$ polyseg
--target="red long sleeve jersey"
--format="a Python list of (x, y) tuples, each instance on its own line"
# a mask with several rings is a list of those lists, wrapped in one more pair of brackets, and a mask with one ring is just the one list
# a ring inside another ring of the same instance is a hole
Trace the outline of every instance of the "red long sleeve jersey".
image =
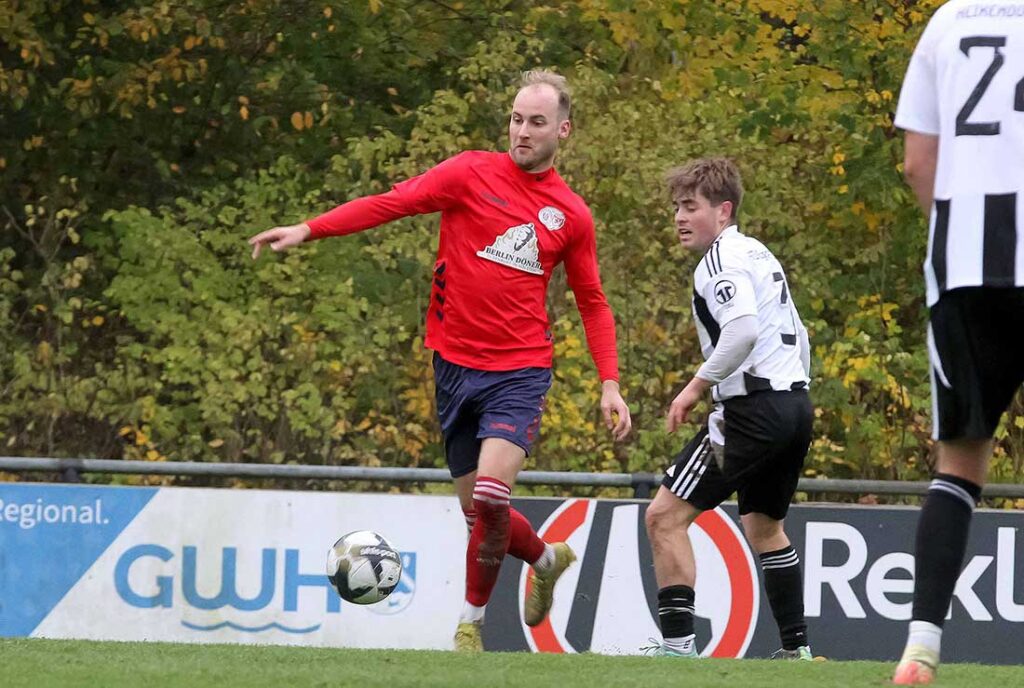
[(507, 153), (469, 151), (450, 158), (425, 173), (394, 186), (391, 192), (350, 201), (308, 222), (312, 238), (353, 233), (406, 216), (441, 211), (440, 238), (427, 323), (426, 345), (450, 362), (480, 370), (497, 371), (551, 366), (553, 345), (545, 303), (547, 288), (553, 269), (563, 261), (583, 321), (590, 350), (602, 380), (618, 380), (615, 323), (599, 280), (593, 219), (584, 201), (571, 191), (554, 169), (536, 175), (521, 170)]

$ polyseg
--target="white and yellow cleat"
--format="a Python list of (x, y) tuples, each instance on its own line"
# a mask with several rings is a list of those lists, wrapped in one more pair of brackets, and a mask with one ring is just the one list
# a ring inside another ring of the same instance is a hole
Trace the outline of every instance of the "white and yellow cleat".
[(897, 667), (892, 682), (896, 685), (926, 685), (932, 683), (939, 663), (939, 654), (923, 645), (912, 644), (907, 646)]
[(556, 583), (564, 572), (576, 559), (576, 555), (566, 542), (560, 542), (551, 544), (554, 554), (555, 560), (549, 570), (539, 573), (531, 569), (529, 583), (531, 587), (530, 594), (526, 601), (524, 613), (526, 624), (531, 627), (539, 625), (547, 616), (553, 603), (553, 591)]

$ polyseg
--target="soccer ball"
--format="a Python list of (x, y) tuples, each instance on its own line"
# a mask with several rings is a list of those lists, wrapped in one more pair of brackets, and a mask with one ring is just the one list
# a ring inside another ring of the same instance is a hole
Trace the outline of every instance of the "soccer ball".
[(342, 536), (328, 552), (327, 567), (328, 578), (343, 600), (356, 604), (365, 605), (380, 602), (393, 592), (401, 579), (402, 565), (400, 554), (380, 535), (371, 531), (355, 531)]

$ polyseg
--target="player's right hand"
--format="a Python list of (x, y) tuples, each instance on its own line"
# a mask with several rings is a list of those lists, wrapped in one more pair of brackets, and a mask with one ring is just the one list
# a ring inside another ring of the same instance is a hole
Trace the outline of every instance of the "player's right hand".
[(282, 251), (302, 243), (307, 240), (311, 232), (309, 225), (305, 223), (295, 225), (273, 228), (260, 233), (250, 238), (247, 242), (253, 247), (252, 254), (252, 260), (257, 259), (264, 245), (268, 245), (275, 252)]
[(671, 404), (666, 419), (666, 432), (673, 433), (682, 424), (686, 422), (692, 410), (712, 385), (709, 381), (695, 376), (675, 398)]
[(623, 441), (631, 431), (631, 417), (627, 406), (621, 395), (618, 382), (611, 380), (604, 380), (602, 384), (601, 408), (606, 427), (612, 432), (613, 438), (617, 441)]

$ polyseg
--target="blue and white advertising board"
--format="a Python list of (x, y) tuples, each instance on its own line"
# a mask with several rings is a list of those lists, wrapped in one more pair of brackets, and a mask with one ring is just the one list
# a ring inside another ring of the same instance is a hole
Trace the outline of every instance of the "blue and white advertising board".
[[(465, 551), (465, 524), (456, 500), (444, 497), (177, 488), (97, 487), (0, 483), (0, 636), (284, 644), (361, 647), (448, 648), (463, 598), (464, 562), (450, 553)], [(326, 552), (340, 535), (363, 528), (381, 531), (402, 554), (404, 570), (399, 588), (384, 602), (367, 607), (342, 603), (325, 576)]]
[[(0, 483), (0, 636), (274, 644), (375, 648), (450, 649), (463, 599), (466, 529), (455, 497), (183, 488), (109, 487)], [(568, 541), (580, 559), (559, 582), (552, 613), (540, 626), (530, 628), (522, 621), (528, 568), (507, 556), (487, 612), (483, 641), (488, 650), (636, 654), (658, 630), (653, 564), (644, 526), (645, 500), (513, 499), (513, 503), (548, 541)], [(813, 651), (836, 659), (895, 659), (901, 651), (911, 610), (916, 508), (796, 505), (787, 517), (787, 530), (803, 563), (805, 608)], [(974, 516), (970, 543), (949, 614), (943, 646), (945, 660), (1020, 664), (1024, 621), (1024, 513), (980, 510)], [(702, 655), (720, 657), (763, 657), (778, 647), (778, 635), (760, 581), (760, 566), (742, 535), (734, 504), (701, 515), (690, 532), (697, 563), (696, 629)], [(405, 569), (399, 588), (381, 604), (361, 606), (341, 602), (325, 575), (326, 552), (338, 537), (355, 529), (380, 532), (401, 552)]]

